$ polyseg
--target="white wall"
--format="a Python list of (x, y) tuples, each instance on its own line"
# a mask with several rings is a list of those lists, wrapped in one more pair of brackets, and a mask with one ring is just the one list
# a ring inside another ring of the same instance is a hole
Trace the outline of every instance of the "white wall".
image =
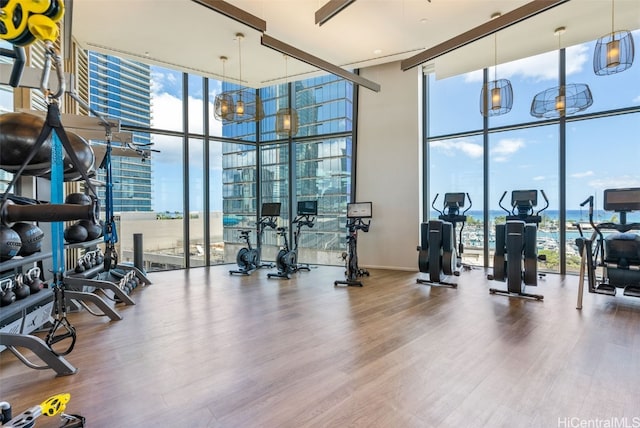
[(363, 267), (374, 267), (417, 271), (420, 213), (420, 137), (421, 133), (420, 88), (420, 67), (403, 73), (398, 62), (360, 69), (361, 76), (380, 84), (382, 90), (376, 93), (365, 88), (359, 88), (359, 105), (357, 129), (357, 150), (356, 201), (373, 201), (373, 217), (369, 233), (359, 233), (358, 238), (358, 248), (359, 264)]

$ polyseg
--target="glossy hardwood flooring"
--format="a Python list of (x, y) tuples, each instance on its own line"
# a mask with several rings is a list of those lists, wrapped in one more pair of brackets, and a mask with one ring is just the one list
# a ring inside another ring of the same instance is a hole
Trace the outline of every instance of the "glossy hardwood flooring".
[[(66, 358), (80, 370), (75, 376), (55, 377), (53, 372), (30, 370), (7, 351), (0, 353), (0, 400), (12, 402), (16, 413), (59, 391), (72, 393), (67, 412), (85, 415), (89, 427), (571, 427), (591, 421), (640, 422), (640, 299), (586, 294), (584, 310), (575, 310), (577, 278), (549, 275), (535, 290), (546, 296), (542, 303), (489, 294), (488, 287), (504, 285), (487, 281), (483, 269), (461, 273), (458, 289), (437, 288), (416, 284), (417, 273), (374, 269), (362, 288), (333, 286), (333, 280), (342, 278), (343, 268), (325, 266), (296, 274), (292, 280), (266, 279), (267, 269), (246, 277), (228, 275), (229, 265), (149, 274), (154, 285), (134, 291), (135, 306), (117, 306), (125, 319), (111, 322), (80, 311), (69, 316), (78, 331), (77, 348)], [(40, 419), (37, 425), (57, 427), (57, 421)]]

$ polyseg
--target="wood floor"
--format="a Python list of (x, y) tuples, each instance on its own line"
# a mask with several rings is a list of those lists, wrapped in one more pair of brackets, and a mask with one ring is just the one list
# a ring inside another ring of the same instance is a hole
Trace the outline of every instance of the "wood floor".
[[(343, 268), (322, 266), (296, 275), (290, 281), (266, 278), (267, 271), (257, 271), (251, 277), (229, 276), (229, 265), (149, 274), (154, 284), (134, 291), (135, 306), (117, 306), (125, 319), (116, 322), (94, 317), (84, 311), (69, 316), (78, 331), (78, 343), (67, 359), (80, 370), (74, 375), (56, 378), (53, 372), (28, 369), (7, 351), (0, 353), (0, 399), (12, 403), (15, 414), (60, 391), (72, 394), (67, 412), (86, 416), (88, 427), (552, 427), (588, 426), (572, 423), (595, 420), (640, 422), (640, 299), (587, 294), (583, 311), (575, 310), (577, 278), (550, 275), (534, 290), (545, 295), (544, 302), (528, 301), (489, 294), (488, 287), (504, 285), (487, 281), (483, 269), (461, 273), (458, 289), (433, 288), (416, 283), (417, 273), (373, 269), (363, 288), (333, 286), (333, 280), (342, 278)], [(41, 419), (36, 426), (57, 427), (59, 422)]]

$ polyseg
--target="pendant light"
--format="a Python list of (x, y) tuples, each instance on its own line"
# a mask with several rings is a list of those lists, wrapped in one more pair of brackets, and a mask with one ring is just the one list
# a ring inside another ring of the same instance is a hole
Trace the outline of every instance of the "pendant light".
[[(232, 121), (234, 117), (235, 105), (234, 107), (233, 98), (228, 91), (224, 91), (215, 96), (214, 107), (214, 116), (217, 120), (224, 121)], [(220, 59), (222, 62), (222, 74), (223, 78), (222, 81), (224, 84), (225, 78), (225, 64), (228, 59), (226, 56), (221, 56)]]
[[(480, 110), (483, 116), (487, 117), (500, 115), (508, 113), (512, 109), (513, 101), (513, 92), (511, 82), (506, 79), (497, 79), (497, 33), (494, 33), (494, 80), (486, 83), (482, 88), (480, 100)], [(502, 15), (499, 13), (494, 13), (490, 19), (494, 19)]]
[(611, 33), (605, 35), (597, 40), (594, 51), (593, 65), (594, 73), (599, 76), (614, 74), (626, 70), (632, 66), (634, 58), (634, 41), (630, 31), (622, 30), (615, 31), (614, 20), (615, 16), (614, 11), (614, 0), (612, 0), (611, 27)]
[(288, 56), (283, 55), (285, 62), (285, 73), (286, 103), (287, 107), (281, 108), (276, 112), (276, 133), (279, 138), (288, 138), (296, 135), (298, 131), (298, 115), (296, 110), (290, 104), (291, 98), (289, 88), (287, 68), (287, 64)]
[[(235, 104), (235, 113), (237, 118), (241, 119), (245, 112), (245, 106), (244, 102), (242, 98), (242, 91), (239, 91), (238, 95), (238, 99)], [(241, 42), (245, 35), (241, 33), (237, 33), (236, 37), (238, 41), (239, 61), (239, 82), (242, 86), (242, 65), (241, 46)]]
[[(531, 115), (538, 118), (554, 118), (567, 116), (585, 110), (593, 104), (593, 98), (589, 86), (585, 84), (566, 84), (551, 88), (537, 94), (534, 98), (531, 105)], [(559, 41), (559, 50), (561, 49), (560, 36), (566, 31), (566, 27), (559, 27), (554, 32)]]

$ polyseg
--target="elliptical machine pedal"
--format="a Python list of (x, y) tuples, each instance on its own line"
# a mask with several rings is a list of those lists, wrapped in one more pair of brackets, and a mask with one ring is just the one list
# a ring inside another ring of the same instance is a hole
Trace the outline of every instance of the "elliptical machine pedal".
[(506, 224), (496, 224), (496, 245), (494, 255), (494, 261), (493, 274), (488, 274), (486, 279), (507, 282), (507, 290), (493, 288), (489, 289), (490, 294), (498, 294), (510, 297), (528, 298), (538, 300), (543, 300), (545, 296), (525, 292), (525, 286), (536, 286), (539, 275), (537, 271), (537, 226), (541, 221), (540, 213), (550, 205), (544, 190), (539, 190), (547, 204), (535, 214), (533, 209), (537, 204), (538, 190), (513, 190), (511, 197), (512, 210), (510, 211), (501, 204), (507, 194), (506, 190), (499, 201), (499, 205), (506, 213)]
[[(442, 210), (436, 209), (435, 204), (439, 194), (436, 195), (432, 202), (432, 208), (439, 213), (438, 218), (421, 224), (421, 245), (416, 248), (419, 252), (418, 263), (420, 272), (429, 273), (429, 279), (417, 278), (416, 283), (453, 288), (457, 288), (457, 283), (448, 281), (449, 276), (460, 276), (461, 259), (464, 249), (462, 241), (462, 233), (467, 218), (465, 214), (473, 205), (468, 193), (446, 193), (444, 197), (444, 205)], [(465, 196), (469, 201), (469, 207), (460, 215), (460, 209), (465, 204)], [(459, 222), (462, 226), (459, 231), (459, 240), (456, 244), (456, 226)]]

